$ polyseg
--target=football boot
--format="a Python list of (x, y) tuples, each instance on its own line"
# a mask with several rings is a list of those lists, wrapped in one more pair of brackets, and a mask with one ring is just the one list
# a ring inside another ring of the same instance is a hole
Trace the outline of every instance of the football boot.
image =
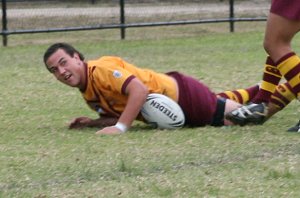
[(253, 124), (257, 125), (262, 124), (266, 121), (268, 112), (268, 108), (266, 104), (264, 103), (257, 104), (253, 103), (250, 103), (250, 104), (243, 106), (233, 111), (226, 114), (225, 117), (228, 120), (236, 124), (243, 126), (247, 124)]
[(287, 130), (289, 132), (300, 132), (300, 119), (297, 124)]

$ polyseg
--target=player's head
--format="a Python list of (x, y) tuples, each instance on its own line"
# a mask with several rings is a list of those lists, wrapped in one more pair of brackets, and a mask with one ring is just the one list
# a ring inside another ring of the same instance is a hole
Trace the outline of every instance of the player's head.
[(77, 87), (81, 89), (85, 88), (86, 69), (84, 60), (84, 56), (73, 47), (71, 45), (64, 43), (57, 43), (50, 46), (46, 51), (44, 55), (44, 62), (47, 68), (56, 78), (58, 80), (63, 83), (72, 87)]
[(48, 48), (44, 54), (44, 59), (43, 59), (46, 66), (48, 65), (46, 63), (50, 56), (55, 53), (58, 49), (62, 49), (63, 50), (72, 57), (73, 57), (76, 52), (81, 60), (83, 61), (84, 59), (84, 55), (74, 48), (74, 47), (67, 43), (55, 43)]

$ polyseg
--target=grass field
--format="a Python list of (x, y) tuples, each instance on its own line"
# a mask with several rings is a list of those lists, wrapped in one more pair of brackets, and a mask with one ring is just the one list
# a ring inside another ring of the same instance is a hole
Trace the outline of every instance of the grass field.
[[(118, 55), (139, 66), (151, 68), (162, 72), (177, 70), (192, 75), (206, 83), (216, 92), (224, 90), (246, 87), (258, 83), (261, 77), (265, 54), (262, 48), (263, 29), (231, 34), (226, 32), (214, 33), (200, 32), (183, 37), (158, 38), (154, 36), (146, 39), (130, 39), (123, 41), (113, 40), (92, 40), (94, 33), (71, 33), (64, 37), (58, 34), (37, 35), (31, 40), (25, 35), (11, 37), (12, 46), (0, 48), (0, 88), (1, 92), (0, 103), (1, 117), (0, 128), (0, 197), (109, 197), (179, 197), (300, 197), (300, 135), (295, 133), (287, 133), (286, 129), (299, 120), (299, 103), (294, 101), (285, 109), (262, 126), (232, 127), (210, 127), (165, 131), (149, 129), (146, 125), (136, 122), (131, 131), (121, 136), (95, 136), (96, 129), (68, 130), (65, 123), (77, 116), (97, 117), (84, 103), (78, 91), (58, 83), (46, 70), (42, 62), (43, 53), (51, 42), (64, 39), (74, 45), (84, 53), (88, 59), (95, 58), (101, 55)], [(300, 38), (296, 36), (294, 49), (300, 52), (299, 44)]]

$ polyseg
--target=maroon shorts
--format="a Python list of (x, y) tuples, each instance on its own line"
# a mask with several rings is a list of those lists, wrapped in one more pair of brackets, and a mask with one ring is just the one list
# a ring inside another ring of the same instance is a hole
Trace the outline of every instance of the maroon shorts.
[(300, 1), (298, 0), (272, 0), (272, 4), (271, 7), (270, 12), (281, 16), (291, 20), (300, 20)]
[(186, 120), (185, 125), (192, 126), (201, 126), (210, 125), (214, 123), (214, 116), (217, 109), (217, 98), (215, 94), (206, 86), (202, 83), (195, 79), (177, 72), (171, 72), (167, 74), (176, 79), (178, 84), (179, 92), (179, 98), (178, 103), (181, 107), (185, 115)]

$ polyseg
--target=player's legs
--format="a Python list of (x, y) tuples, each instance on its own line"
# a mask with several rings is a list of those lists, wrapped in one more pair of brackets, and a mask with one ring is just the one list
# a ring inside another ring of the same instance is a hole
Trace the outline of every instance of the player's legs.
[(300, 72), (300, 59), (292, 50), (291, 46), (291, 42), (296, 33), (300, 30), (300, 20), (298, 21), (290, 20), (275, 14), (270, 13), (268, 20), (267, 25), (264, 43), (264, 47), (266, 51), (277, 65), (277, 67), (280, 72), (286, 79), (293, 88), (294, 93), (299, 95), (300, 91), (300, 82), (299, 78)]
[[(291, 46), (291, 42), (293, 38), (300, 28), (300, 21), (292, 20), (288, 19), (272, 13), (270, 13), (268, 18), (266, 30), (264, 43), (264, 47), (267, 53), (268, 53), (280, 72), (286, 79), (292, 87), (292, 92), (296, 95), (300, 95), (300, 82), (299, 78), (300, 74), (300, 58), (296, 54), (292, 52)], [(248, 106), (241, 107), (240, 109), (234, 111), (227, 114), (226, 117), (232, 121), (236, 123), (241, 125), (249, 123), (259, 124), (263, 123), (265, 119), (261, 119), (268, 116), (268, 109), (266, 104), (261, 103), (256, 106), (252, 104)], [(266, 85), (262, 85), (262, 89), (266, 89)]]
[(225, 115), (241, 107), (242, 107), (242, 105), (234, 100), (222, 98), (220, 97), (217, 102), (221, 104), (220, 106), (218, 103), (217, 107), (215, 115), (213, 121), (212, 126), (220, 126), (224, 125), (226, 126), (235, 125), (235, 123), (227, 119)]
[[(286, 83), (278, 85), (275, 90), (275, 91), (271, 96), (267, 108), (264, 103), (257, 104), (251, 103), (249, 105), (238, 108), (237, 109), (230, 112), (230, 110), (225, 116), (225, 118), (232, 121), (233, 123), (241, 125), (244, 125), (248, 123), (257, 124), (261, 124), (263, 123), (269, 118), (287, 106), (290, 102), (296, 98), (296, 96), (293, 91), (291, 86), (286, 81)], [(238, 113), (239, 115), (240, 116), (235, 116), (234, 113)], [(248, 119), (243, 119), (243, 118), (247, 118)], [(267, 109), (268, 111), (265, 110)]]
[(235, 101), (228, 99), (227, 99), (225, 104), (224, 117), (224, 125), (226, 126), (230, 125), (234, 125), (234, 123), (227, 119), (225, 117), (226, 114), (233, 111), (234, 110), (239, 109), (237, 108), (241, 107), (241, 104)]
[[(273, 13), (270, 17), (270, 24), (269, 31), (266, 31), (266, 33), (264, 45), (265, 49), (272, 57), (278, 64), (278, 68), (282, 74), (290, 84), (292, 88), (294, 94), (299, 98), (300, 88), (300, 82), (299, 78), (300, 74), (300, 58), (296, 54), (292, 52), (291, 42), (294, 36), (300, 29), (300, 20), (289, 20)], [(278, 108), (271, 103), (269, 110), (269, 116), (277, 112)], [(294, 132), (298, 132), (300, 128), (300, 121), (295, 126), (291, 127), (288, 131)], [(277, 25), (272, 25), (272, 23)]]
[(260, 83), (260, 88), (257, 94), (251, 101), (252, 102), (256, 104), (263, 103), (263, 102), (266, 103), (269, 101), (271, 94), (275, 91), (276, 87), (281, 79), (282, 76), (281, 75), (279, 71), (276, 67), (274, 61), (268, 56), (265, 63), (263, 76), (261, 84)]
[(268, 17), (267, 23), (264, 40), (264, 47), (265, 51), (269, 54), (273, 61), (276, 63), (283, 57), (287, 54), (291, 52), (292, 52), (291, 43), (292, 40), (295, 35), (300, 29), (300, 19), (299, 21), (295, 20), (290, 20), (276, 14), (270, 13)]
[(256, 96), (259, 89), (259, 85), (255, 85), (245, 89), (240, 89), (229, 91), (225, 91), (217, 94), (217, 97), (220, 97), (232, 100), (236, 102), (241, 104), (245, 104), (252, 100), (254, 97), (255, 96)]
[(267, 117), (269, 118), (270, 117), (287, 106), (290, 102), (296, 98), (296, 95), (293, 93), (292, 88), (289, 84), (289, 83), (286, 82), (277, 86), (275, 91), (272, 95), (268, 106), (269, 108)]
[[(240, 89), (231, 91), (227, 91), (220, 93), (217, 94), (218, 97), (229, 99), (230, 100), (226, 100), (226, 103), (224, 118), (224, 125), (232, 125), (233, 123), (241, 125), (242, 125), (246, 124), (242, 120), (238, 122), (234, 121), (235, 122), (229, 121), (231, 119), (226, 119), (227, 116), (225, 116), (226, 115), (235, 110), (238, 112), (240, 112), (240, 107), (244, 111), (243, 116), (248, 113), (248, 114), (252, 112), (250, 112), (242, 106), (239, 104), (245, 104), (250, 102), (257, 94), (259, 90), (259, 85), (254, 85), (254, 86), (244, 89)], [(251, 104), (252, 106), (254, 105), (252, 104)]]
[[(216, 94), (221, 100), (226, 102), (222, 109), (218, 104), (217, 110), (221, 115), (221, 112), (224, 113), (224, 125), (232, 125), (235, 123), (225, 118), (227, 117), (225, 115), (231, 112), (238, 109), (243, 106), (240, 104), (246, 103), (252, 99), (258, 91), (259, 87), (260, 86), (256, 85), (245, 89), (240, 89), (231, 91), (227, 91)], [(274, 93), (270, 97), (270, 99), (267, 118), (269, 118), (287, 106), (290, 102), (296, 98), (296, 96), (293, 92), (291, 87), (287, 82), (276, 86)], [(255, 120), (251, 123), (255, 123), (256, 120), (263, 119), (262, 122), (266, 120), (264, 117), (258, 117), (258, 115), (254, 115), (251, 119)], [(259, 110), (259, 108), (263, 108), (261, 106), (253, 104), (248, 105), (254, 109)]]
[[(291, 92), (292, 88), (288, 83), (284, 83), (284, 84), (279, 85), (276, 89), (270, 100), (269, 106), (268, 117), (270, 117), (284, 108), (293, 100), (297, 97), (296, 96), (292, 91)], [(300, 132), (300, 120), (297, 124), (287, 130), (290, 132)]]

